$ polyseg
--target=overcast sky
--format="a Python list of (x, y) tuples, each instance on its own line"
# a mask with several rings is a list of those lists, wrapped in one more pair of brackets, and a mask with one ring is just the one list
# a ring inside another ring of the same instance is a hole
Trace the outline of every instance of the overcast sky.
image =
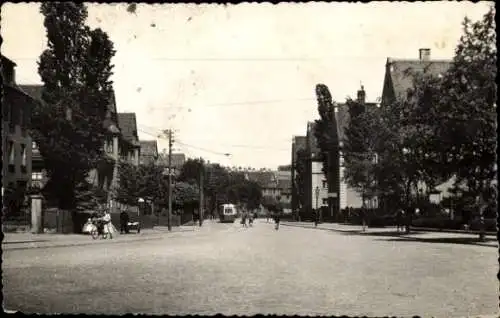
[[(128, 13), (126, 4), (88, 4), (88, 26), (102, 28), (111, 38), (117, 51), (113, 61), (115, 66), (113, 78), (118, 112), (136, 112), (140, 139), (154, 139), (159, 130), (171, 128), (176, 130), (175, 151), (229, 165), (275, 168), (279, 165), (290, 163), (292, 135), (305, 135), (307, 122), (316, 118), (315, 84), (326, 83), (335, 101), (343, 102), (348, 95), (354, 97), (362, 82), (370, 102), (381, 96), (386, 57), (418, 58), (418, 48), (430, 48), (432, 58), (452, 58), (456, 44), (461, 34), (461, 23), (466, 15), (476, 21), (488, 10), (489, 3), (454, 2), (394, 3), (373, 2), (368, 4), (341, 3), (206, 5), (137, 5), (136, 14)], [(46, 46), (46, 38), (38, 3), (3, 4), (1, 15), (2, 53), (17, 63), (17, 83), (32, 84), (41, 82), (37, 69), (37, 60)], [(159, 149), (166, 148), (168, 143), (160, 138)]]

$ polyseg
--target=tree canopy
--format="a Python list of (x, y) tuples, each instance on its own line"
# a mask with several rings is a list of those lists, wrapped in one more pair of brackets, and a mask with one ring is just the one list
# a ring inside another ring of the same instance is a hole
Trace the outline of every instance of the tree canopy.
[(89, 171), (96, 166), (99, 161), (106, 160), (102, 150), (104, 133), (103, 122), (110, 97), (109, 92), (111, 85), (109, 78), (112, 73), (111, 59), (114, 54), (113, 45), (104, 32), (99, 30), (91, 31), (85, 24), (87, 10), (84, 4), (68, 2), (47, 2), (41, 4), (40, 10), (44, 17), (44, 23), (48, 40), (47, 47), (40, 57), (38, 70), (43, 83), (42, 102), (33, 110), (32, 121), (32, 135), (39, 147), (49, 179), (44, 188), (47, 197), (56, 201), (61, 209), (75, 209), (78, 201), (77, 186), (85, 183)]

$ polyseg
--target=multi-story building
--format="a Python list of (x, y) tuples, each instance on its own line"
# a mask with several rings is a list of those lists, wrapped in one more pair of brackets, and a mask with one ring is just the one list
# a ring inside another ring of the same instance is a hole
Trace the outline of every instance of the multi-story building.
[[(356, 190), (348, 186), (346, 182), (344, 181), (345, 169), (343, 158), (343, 147), (346, 140), (346, 130), (349, 126), (350, 118), (348, 106), (347, 104), (339, 104), (336, 110), (335, 115), (337, 126), (339, 141), (339, 186), (340, 208), (342, 210), (348, 208), (361, 208), (363, 203), (362, 194), (357, 192)], [(362, 85), (361, 88), (357, 93), (357, 99), (356, 101), (362, 104), (366, 107), (377, 107), (377, 103), (366, 102), (366, 93)]]
[[(388, 57), (385, 66), (385, 72), (381, 102), (381, 107), (388, 107), (397, 100), (404, 100), (409, 98), (409, 90), (413, 88), (413, 83), (415, 74), (425, 74), (438, 77), (444, 75), (448, 70), (452, 62), (451, 60), (441, 60), (431, 59), (431, 50), (428, 48), (420, 48), (418, 59), (406, 59)], [(450, 196), (449, 189), (453, 186), (454, 178), (451, 179), (435, 188), (441, 192), (443, 197)], [(423, 190), (436, 190), (434, 189), (425, 189), (425, 184), (419, 184), (419, 188)]]
[(122, 141), (120, 145), (119, 155), (120, 159), (128, 162), (138, 166), (139, 164), (140, 145), (138, 136), (136, 116), (135, 113), (118, 113), (118, 126), (121, 131)]
[(15, 70), (16, 64), (6, 57), (2, 55), (1, 60), (4, 96), (2, 102), (2, 193), (4, 208), (4, 212), (9, 215), (21, 213), (21, 207), (25, 198), (25, 193), (27, 188), (31, 182), (31, 158), (32, 154), (31, 150), (32, 140), (29, 133), (31, 118), (31, 111), (36, 102), (33, 98), (27, 94), (17, 85), (15, 77)]
[(308, 122), (306, 136), (306, 152), (308, 156), (306, 164), (307, 175), (306, 186), (306, 197), (305, 208), (302, 212), (301, 218), (306, 219), (311, 218), (313, 210), (321, 212), (322, 219), (329, 215), (325, 213), (328, 209), (329, 204), (328, 195), (329, 191), (327, 179), (323, 171), (323, 163), (321, 159), (320, 152), (316, 137), (314, 136), (315, 122)]
[[(137, 126), (135, 114), (131, 113), (118, 114), (117, 110), (114, 91), (111, 96), (103, 126), (106, 132), (103, 142), (103, 149), (106, 155), (112, 160), (108, 161), (104, 160), (97, 165), (89, 174), (88, 181), (101, 189), (105, 189), (111, 194), (112, 190), (118, 186), (117, 160), (124, 160), (138, 166), (140, 147), (137, 134)], [(36, 142), (30, 143), (30, 153), (33, 153), (31, 178), (33, 186), (42, 186), (46, 181), (47, 175), (43, 165), (43, 159), (40, 153)], [(20, 85), (21, 89), (39, 103), (44, 103), (42, 96), (43, 85), (39, 84), (33, 85)], [(114, 206), (110, 196), (108, 200), (112, 206)]]
[(156, 162), (158, 158), (158, 152), (157, 141), (155, 140), (141, 140), (140, 143), (141, 148), (140, 149), (140, 155), (139, 164), (144, 165), (150, 164)]

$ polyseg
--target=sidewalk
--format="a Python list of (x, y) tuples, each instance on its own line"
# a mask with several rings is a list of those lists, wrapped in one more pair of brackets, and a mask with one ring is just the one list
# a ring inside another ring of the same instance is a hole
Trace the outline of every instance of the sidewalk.
[(315, 227), (313, 222), (281, 222), (281, 225), (293, 227), (298, 227), (322, 230), (328, 230), (343, 233), (364, 236), (393, 237), (389, 240), (400, 240), (415, 241), (435, 243), (445, 243), (466, 244), (484, 246), (498, 247), (498, 242), (496, 239), (496, 235), (486, 235), (487, 239), (485, 242), (478, 242), (478, 233), (452, 232), (438, 231), (434, 230), (426, 231), (422, 229), (415, 229), (413, 228), (409, 235), (402, 232), (398, 233), (396, 227), (374, 228), (367, 227), (364, 233), (361, 225), (353, 225), (333, 223), (322, 223)]
[(152, 229), (142, 229), (140, 233), (135, 233), (125, 234), (115, 233), (112, 239), (103, 239), (99, 238), (94, 240), (89, 234), (43, 234), (21, 233), (4, 233), (2, 244), (2, 250), (14, 250), (38, 248), (59, 247), (78, 246), (82, 245), (101, 244), (112, 244), (152, 240), (158, 240), (167, 237), (178, 235), (178, 233), (187, 232), (191, 233), (196, 232), (190, 227), (181, 226), (179, 227), (173, 227), (170, 233), (166, 227), (156, 227)]

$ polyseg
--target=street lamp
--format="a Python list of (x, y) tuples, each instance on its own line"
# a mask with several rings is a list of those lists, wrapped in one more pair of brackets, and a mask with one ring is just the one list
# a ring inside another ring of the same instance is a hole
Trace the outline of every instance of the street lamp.
[(137, 200), (139, 205), (138, 210), (138, 216), (140, 216), (140, 211), (141, 205), (146, 201), (142, 198), (138, 198), (138, 200)]
[(318, 202), (320, 190), (318, 185), (315, 189), (316, 201), (316, 209), (318, 209)]
[[(318, 202), (320, 190), (319, 186), (318, 185), (315, 189), (316, 201), (316, 213), (318, 213), (319, 213), (318, 207), (319, 207), (318, 204)], [(319, 214), (317, 216), (318, 219), (319, 215)]]

